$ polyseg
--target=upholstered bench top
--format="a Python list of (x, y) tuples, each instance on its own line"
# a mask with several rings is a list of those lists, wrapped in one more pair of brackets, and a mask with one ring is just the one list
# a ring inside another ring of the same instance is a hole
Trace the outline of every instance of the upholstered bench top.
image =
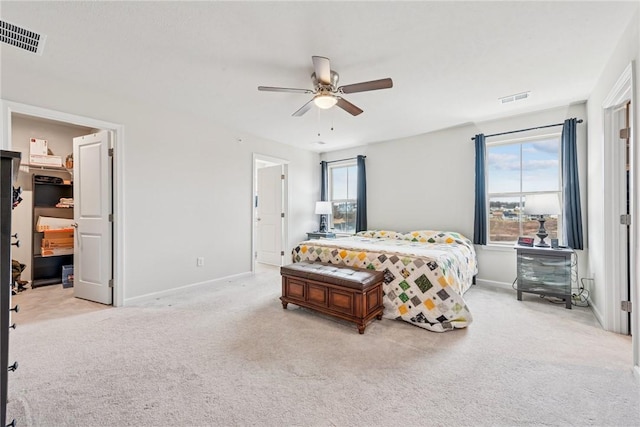
[(318, 281), (351, 288), (360, 289), (364, 289), (382, 281), (384, 276), (383, 272), (372, 270), (324, 263), (304, 261), (281, 267), (281, 275), (285, 275)]

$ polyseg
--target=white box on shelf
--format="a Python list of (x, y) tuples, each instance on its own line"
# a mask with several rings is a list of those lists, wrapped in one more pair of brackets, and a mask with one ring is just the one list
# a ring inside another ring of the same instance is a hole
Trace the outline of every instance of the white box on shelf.
[(36, 155), (30, 154), (29, 161), (30, 165), (43, 166), (62, 167), (62, 160), (61, 156)]
[(48, 153), (48, 141), (44, 139), (30, 138), (30, 155), (41, 155), (46, 156)]

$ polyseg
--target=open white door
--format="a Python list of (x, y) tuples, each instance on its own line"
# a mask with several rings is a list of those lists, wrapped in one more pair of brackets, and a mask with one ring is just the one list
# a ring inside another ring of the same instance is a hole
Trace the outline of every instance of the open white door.
[(258, 168), (257, 189), (258, 196), (256, 213), (257, 229), (257, 261), (262, 263), (280, 266), (282, 263), (282, 239), (283, 205), (282, 194), (283, 190), (282, 165)]
[(112, 223), (109, 216), (112, 212), (111, 181), (110, 134), (107, 130), (73, 139), (74, 170), (74, 217), (75, 225), (74, 278), (74, 293), (75, 297), (111, 305), (113, 301), (112, 282), (113, 275), (112, 266)]

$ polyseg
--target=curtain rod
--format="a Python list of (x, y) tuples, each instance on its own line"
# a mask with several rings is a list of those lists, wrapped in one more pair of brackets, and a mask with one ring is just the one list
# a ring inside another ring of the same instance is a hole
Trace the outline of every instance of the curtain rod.
[[(336, 162), (340, 162), (344, 161), (357, 159), (357, 157), (351, 157), (353, 158), (348, 158), (337, 160), (330, 161), (326, 161), (327, 164)], [(366, 156), (361, 156), (364, 158), (366, 158)]]
[[(558, 124), (553, 124), (549, 125), (530, 128), (511, 131), (493, 134), (489, 135), (485, 135), (485, 138), (496, 136), (504, 135), (508, 134), (521, 132), (533, 130), (546, 128), (558, 126), (562, 126), (565, 124), (563, 123), (556, 123)], [(583, 121), (582, 119), (578, 119), (576, 123), (582, 123)], [(475, 137), (472, 137), (471, 140), (475, 140)]]

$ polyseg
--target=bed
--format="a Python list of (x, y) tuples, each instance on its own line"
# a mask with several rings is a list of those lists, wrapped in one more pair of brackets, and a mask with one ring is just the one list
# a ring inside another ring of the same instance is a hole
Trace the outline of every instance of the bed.
[(362, 231), (353, 236), (335, 239), (306, 240), (297, 245), (292, 252), (293, 262), (308, 261), (329, 263), (377, 270), (385, 272), (383, 289), (384, 317), (402, 320), (431, 331), (443, 332), (466, 327), (472, 322), (472, 316), (463, 296), (470, 287), (477, 272), (477, 262), (474, 247), (470, 240), (459, 233), (448, 231), (420, 230), (406, 233), (382, 230)]

